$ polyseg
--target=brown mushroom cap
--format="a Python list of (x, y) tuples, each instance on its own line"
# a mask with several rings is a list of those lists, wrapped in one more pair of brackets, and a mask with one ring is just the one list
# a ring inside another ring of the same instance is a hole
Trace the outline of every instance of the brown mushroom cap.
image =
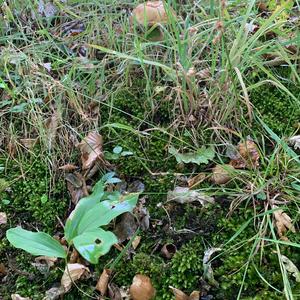
[(149, 300), (154, 298), (156, 293), (155, 289), (152, 285), (150, 278), (147, 276), (139, 274), (138, 274), (134, 276), (133, 281), (130, 287), (130, 294), (133, 300)]
[[(148, 2), (140, 4), (133, 10), (132, 15), (133, 19), (139, 24), (142, 25), (146, 24), (152, 26), (159, 23), (166, 23), (168, 20), (168, 16), (165, 9), (163, 2), (164, 1), (148, 1)], [(174, 14), (173, 12), (172, 10), (172, 14)]]

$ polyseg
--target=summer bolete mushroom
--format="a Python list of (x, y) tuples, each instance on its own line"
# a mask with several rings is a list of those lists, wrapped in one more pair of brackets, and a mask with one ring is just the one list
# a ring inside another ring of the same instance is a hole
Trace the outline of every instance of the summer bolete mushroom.
[[(148, 1), (145, 3), (140, 4), (133, 10), (132, 14), (132, 18), (139, 24), (142, 25), (146, 24), (151, 26), (161, 23), (159, 24), (166, 23), (168, 20), (168, 15), (165, 9), (165, 7), (163, 1)], [(169, 12), (174, 15), (173, 9)]]
[(149, 300), (154, 298), (156, 293), (156, 291), (151, 282), (150, 278), (147, 276), (140, 274), (138, 274), (134, 276), (133, 281), (130, 287), (130, 294), (132, 299), (135, 300)]

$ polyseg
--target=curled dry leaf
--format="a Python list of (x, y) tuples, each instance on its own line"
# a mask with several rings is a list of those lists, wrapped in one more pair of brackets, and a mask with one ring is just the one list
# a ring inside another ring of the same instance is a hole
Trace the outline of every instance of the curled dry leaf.
[(136, 236), (132, 242), (132, 246), (134, 250), (139, 246), (141, 240), (141, 236)]
[(260, 158), (258, 149), (255, 143), (251, 140), (247, 140), (246, 142), (242, 142), (237, 146), (238, 154), (239, 154), (237, 158), (230, 161), (230, 165), (237, 169), (249, 168), (258, 167), (259, 165), (259, 160)]
[(135, 217), (130, 213), (125, 213), (120, 216), (120, 220), (116, 225), (115, 231), (114, 232), (118, 238), (119, 242), (121, 243), (128, 239), (129, 239), (133, 236), (136, 231), (138, 227)]
[(199, 173), (199, 174), (195, 176), (188, 180), (188, 187), (191, 188), (196, 186), (202, 182), (207, 178), (207, 175), (204, 173)]
[(12, 300), (32, 300), (28, 297), (23, 297), (18, 294), (12, 294), (11, 297)]
[(59, 287), (53, 287), (46, 291), (45, 296), (43, 299), (44, 300), (56, 300), (58, 299), (65, 294), (65, 291), (63, 287), (61, 286)]
[(109, 299), (114, 300), (121, 300), (123, 299), (120, 288), (116, 285), (112, 283), (108, 285), (108, 293)]
[(130, 294), (133, 300), (149, 300), (154, 298), (156, 293), (156, 291), (151, 282), (150, 278), (147, 276), (139, 274), (138, 274), (134, 276), (133, 281), (130, 287)]
[(211, 181), (216, 184), (224, 184), (231, 180), (234, 170), (233, 166), (232, 166), (228, 164), (223, 164), (225, 165), (216, 165), (212, 170), (212, 174)]
[(97, 284), (96, 285), (96, 290), (98, 290), (100, 292), (101, 296), (105, 296), (107, 291), (108, 285), (112, 271), (109, 269), (104, 269), (101, 275), (98, 280)]
[(49, 269), (50, 268), (55, 265), (55, 263), (58, 259), (55, 257), (41, 256), (39, 256), (35, 258), (35, 262), (38, 263), (43, 263), (47, 265)]
[(68, 263), (64, 271), (63, 275), (61, 279), (61, 285), (64, 289), (66, 293), (67, 292), (71, 289), (72, 283), (78, 280), (85, 274), (89, 273), (89, 269), (85, 266), (81, 264), (77, 263), (72, 264)]
[(101, 135), (95, 131), (94, 131), (92, 132), (91, 132), (79, 143), (78, 148), (80, 149), (81, 153), (82, 168), (85, 170), (90, 168), (94, 165), (97, 160), (104, 162), (103, 157), (103, 153), (102, 149), (103, 143), (103, 139)]
[(300, 282), (300, 274), (299, 270), (295, 264), (287, 257), (283, 255), (280, 255), (280, 257), (284, 265), (286, 270), (290, 273), (291, 273), (293, 277), (295, 277), (296, 282)]
[(173, 244), (166, 244), (162, 247), (161, 252), (162, 256), (168, 259), (171, 259), (173, 257), (177, 250), (176, 246)]
[[(151, 26), (152, 26), (159, 23), (167, 23), (168, 21), (168, 15), (166, 12), (163, 1), (148, 1), (148, 2), (140, 4), (134, 9), (132, 13), (132, 17), (138, 24), (142, 25), (147, 24)], [(174, 15), (175, 15), (173, 11), (170, 12)]]
[(64, 170), (62, 171), (70, 172), (75, 170), (79, 168), (75, 165), (73, 164), (67, 164), (65, 165), (64, 165), (60, 167), (59, 166), (59, 170)]
[(0, 225), (6, 224), (7, 222), (7, 217), (6, 213), (2, 212), (0, 212)]
[(35, 145), (37, 141), (37, 138), (33, 139), (35, 138), (26, 138), (24, 139), (20, 139), (21, 144), (26, 148), (28, 149), (32, 149)]
[(298, 136), (294, 136), (289, 139), (290, 144), (293, 145), (295, 150), (300, 149), (300, 135), (296, 135)]
[(47, 132), (47, 137), (48, 145), (49, 149), (51, 149), (55, 141), (55, 140), (57, 133), (59, 119), (58, 112), (55, 110), (54, 110), (51, 117), (49, 117), (46, 121), (45, 128), (46, 126)]
[[(287, 230), (291, 230), (294, 234), (296, 232), (295, 228), (292, 223), (292, 220), (283, 210), (279, 209), (272, 212), (275, 219), (275, 223), (277, 230), (278, 234), (281, 239), (288, 240), (284, 235), (285, 234)], [(277, 208), (275, 205), (273, 208)]]
[(180, 290), (176, 288), (169, 286), (169, 287), (172, 291), (175, 297), (175, 300), (199, 300), (200, 298), (200, 292), (198, 291), (193, 291), (189, 296)]
[(7, 270), (4, 264), (2, 263), (0, 263), (0, 277), (3, 276), (5, 276), (7, 274)]
[(203, 193), (199, 192), (195, 190), (190, 190), (189, 188), (183, 187), (175, 187), (174, 191), (169, 191), (167, 195), (167, 201), (174, 201), (181, 204), (190, 203), (197, 201), (201, 203), (201, 205), (205, 206), (205, 205), (214, 203), (214, 198), (206, 195)]
[(219, 285), (217, 281), (214, 279), (213, 270), (211, 264), (211, 259), (214, 253), (223, 250), (220, 248), (216, 248), (212, 247), (212, 248), (207, 249), (204, 254), (203, 261), (203, 278), (208, 280), (208, 281), (212, 286), (216, 286), (217, 287)]
[(88, 192), (85, 180), (81, 174), (77, 172), (73, 173), (70, 173), (66, 174), (65, 178), (67, 182), (67, 186), (69, 193), (70, 193), (72, 202), (76, 205), (80, 199), (86, 196), (88, 196)]
[(189, 296), (180, 290), (171, 286), (168, 287), (172, 290), (172, 291), (175, 297), (175, 300), (188, 300), (189, 298)]

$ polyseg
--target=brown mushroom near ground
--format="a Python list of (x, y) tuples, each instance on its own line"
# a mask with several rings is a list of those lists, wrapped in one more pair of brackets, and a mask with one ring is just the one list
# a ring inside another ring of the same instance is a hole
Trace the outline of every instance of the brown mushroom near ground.
[(130, 287), (130, 294), (132, 299), (135, 300), (149, 300), (154, 298), (156, 293), (156, 291), (151, 282), (150, 278), (147, 276), (140, 274), (138, 274), (134, 276), (133, 281)]
[[(136, 21), (138, 24), (143, 25), (147, 25), (154, 26), (152, 25), (167, 23), (168, 21), (168, 14), (165, 9), (165, 5), (164, 5), (163, 1), (148, 1), (145, 3), (140, 4), (133, 10), (132, 15), (132, 21)], [(170, 11), (171, 14), (175, 15), (173, 10)]]

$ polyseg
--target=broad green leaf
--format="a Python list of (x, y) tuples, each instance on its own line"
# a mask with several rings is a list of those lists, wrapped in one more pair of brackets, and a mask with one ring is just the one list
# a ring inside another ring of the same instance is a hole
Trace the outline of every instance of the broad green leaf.
[(9, 229), (6, 233), (6, 236), (10, 243), (15, 247), (19, 249), (22, 249), (36, 256), (44, 256), (65, 258), (67, 255), (65, 250), (60, 243), (49, 235), (45, 233), (41, 232), (33, 232), (25, 230), (19, 227)]
[(113, 233), (109, 231), (105, 231), (101, 228), (97, 228), (90, 231), (87, 231), (82, 234), (77, 236), (73, 239), (74, 245), (78, 252), (88, 261), (93, 264), (97, 264), (99, 257), (108, 253), (112, 245), (117, 243), (118, 241), (117, 237)]
[(110, 223), (110, 221), (118, 216), (123, 213), (132, 211), (136, 205), (138, 198), (139, 194), (127, 194), (129, 195), (122, 196), (116, 200), (109, 200), (103, 201), (94, 206), (94, 207), (84, 214), (78, 226), (78, 234), (81, 234), (87, 231), (98, 228), (100, 226), (106, 225)]
[(195, 152), (191, 152), (182, 154), (177, 151), (172, 145), (169, 149), (169, 153), (175, 156), (176, 159), (178, 163), (194, 163), (199, 165), (202, 164), (206, 164), (211, 160), (213, 159), (215, 155), (215, 150), (211, 147), (207, 148), (203, 147), (199, 149)]
[(121, 153), (123, 148), (120, 146), (116, 146), (115, 148), (114, 146), (113, 153), (118, 154), (120, 154)]
[(78, 233), (77, 231), (79, 223), (82, 219), (86, 212), (88, 211), (95, 206), (101, 201), (104, 194), (104, 184), (102, 180), (102, 179), (96, 183), (93, 190), (92, 194), (88, 196), (81, 199), (74, 210), (70, 215), (66, 223), (65, 230), (65, 234), (66, 240), (67, 240), (69, 244), (75, 236), (79, 234)]

